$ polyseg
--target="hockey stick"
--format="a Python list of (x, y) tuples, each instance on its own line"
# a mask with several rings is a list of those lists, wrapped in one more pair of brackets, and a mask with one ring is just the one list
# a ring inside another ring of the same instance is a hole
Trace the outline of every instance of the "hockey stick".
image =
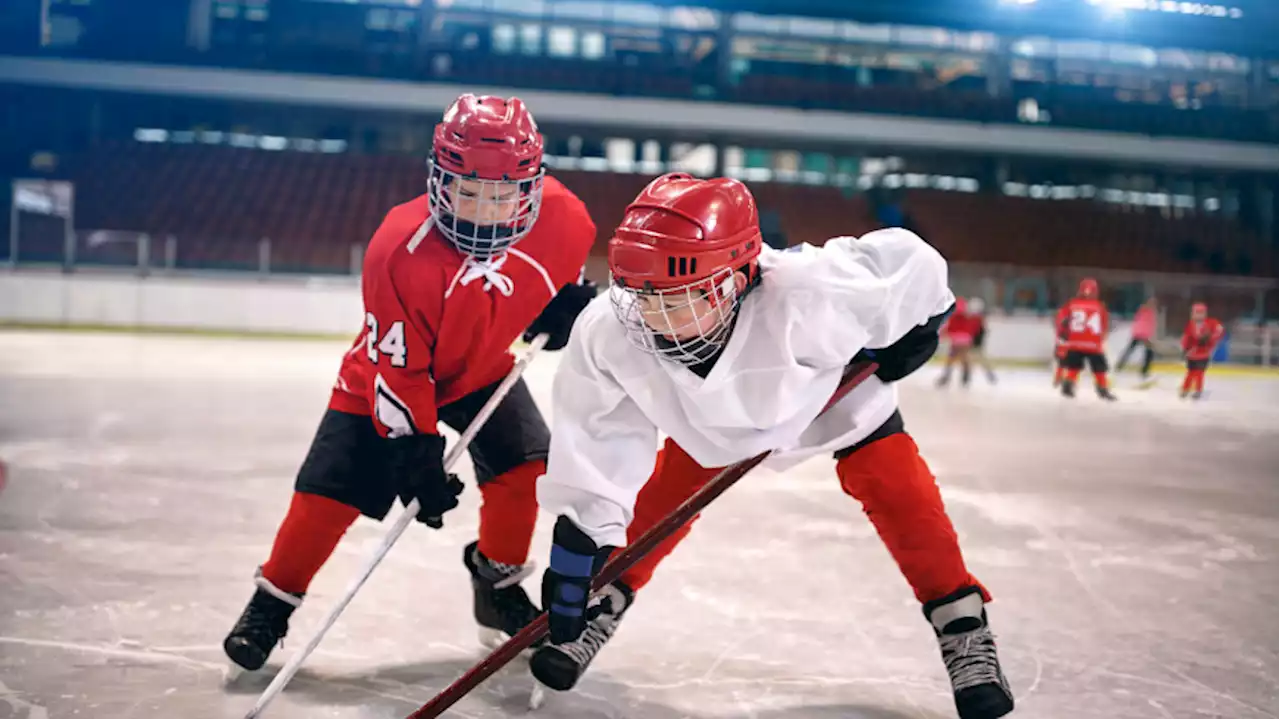
[[(770, 456), (771, 450), (757, 455), (724, 468), (700, 490), (637, 539), (611, 558), (592, 582), (592, 592), (596, 593), (613, 582), (675, 531), (685, 524), (740, 479)], [(547, 614), (543, 613), (533, 622), (491, 653), (482, 661), (406, 719), (434, 719), (442, 714), (485, 680), (546, 635), (549, 631)], [(822, 410), (824, 412), (842, 399), (879, 368), (876, 363), (859, 361), (846, 368), (839, 386)]]
[[(317, 646), (395, 543), (415, 518), (419, 509), (419, 502), (415, 498), (404, 508), (380, 543), (304, 647), (290, 659), (272, 681), (246, 716), (246, 719), (256, 719), (279, 694), (300, 668), (302, 664)], [(443, 462), (446, 472), (455, 465), (475, 437), (534, 358), (550, 339), (548, 334), (539, 334), (532, 340), (527, 350), (496, 389), (448, 452)]]

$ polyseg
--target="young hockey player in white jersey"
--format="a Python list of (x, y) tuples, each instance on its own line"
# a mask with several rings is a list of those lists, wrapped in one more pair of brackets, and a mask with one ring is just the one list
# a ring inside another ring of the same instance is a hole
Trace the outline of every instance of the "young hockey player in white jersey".
[[(655, 179), (628, 208), (608, 247), (613, 286), (589, 305), (575, 325), (553, 389), (553, 429), (547, 474), (538, 481), (539, 505), (558, 515), (549, 569), (543, 579), (543, 604), (550, 617), (552, 643), (536, 650), (530, 666), (540, 682), (561, 691), (572, 687), (616, 629), (638, 591), (691, 527), (682, 527), (589, 605), (587, 588), (612, 551), (642, 534), (710, 480), (720, 468), (768, 450), (776, 450), (767, 464), (780, 470), (816, 454), (833, 453), (843, 491), (859, 500), (913, 590), (935, 631), (962, 719), (988, 719), (1012, 712), (1013, 697), (999, 665), (984, 607), (990, 595), (967, 570), (933, 476), (902, 424), (893, 383), (921, 366), (937, 349), (939, 326), (953, 306), (944, 258), (909, 230), (890, 229), (781, 252), (762, 247), (757, 210), (749, 190), (738, 181), (671, 174)], [(880, 370), (820, 417), (845, 367), (858, 356), (873, 355)], [(658, 452), (659, 432), (669, 436)]]

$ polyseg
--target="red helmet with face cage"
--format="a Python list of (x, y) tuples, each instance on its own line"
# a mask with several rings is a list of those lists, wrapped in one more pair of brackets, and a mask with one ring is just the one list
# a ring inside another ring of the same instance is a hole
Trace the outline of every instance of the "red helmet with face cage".
[(449, 107), (435, 130), (430, 167), (429, 188), (432, 215), (440, 232), (460, 250), (483, 260), (499, 254), (530, 232), (537, 217), (542, 197), (544, 141), (531, 114), (520, 99), (463, 94)]
[(703, 180), (681, 173), (670, 173), (653, 180), (627, 208), (622, 222), (609, 243), (609, 264), (615, 283), (631, 289), (663, 290), (711, 278), (725, 271), (747, 266), (759, 256), (762, 240), (756, 204), (748, 188), (737, 180), (722, 178)]
[[(636, 346), (652, 354), (686, 364), (697, 364), (714, 356), (727, 340), (733, 311), (758, 274), (755, 266), (763, 244), (756, 205), (750, 191), (740, 181), (724, 178), (701, 180), (684, 173), (671, 173), (653, 180), (628, 207), (609, 244), (608, 257), (614, 287), (610, 290), (616, 314)], [(748, 277), (742, 283), (734, 275), (744, 267)]]

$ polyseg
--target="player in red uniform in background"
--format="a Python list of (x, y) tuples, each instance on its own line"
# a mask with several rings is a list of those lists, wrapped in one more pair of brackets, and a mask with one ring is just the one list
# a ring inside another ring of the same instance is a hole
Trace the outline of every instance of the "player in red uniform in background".
[(1219, 321), (1207, 315), (1207, 306), (1203, 303), (1196, 303), (1192, 305), (1191, 316), (1184, 330), (1181, 345), (1186, 360), (1187, 370), (1180, 392), (1180, 398), (1186, 398), (1190, 392), (1192, 399), (1201, 399), (1203, 390), (1205, 372), (1213, 353), (1225, 330)]
[[(509, 346), (524, 333), (549, 333), (548, 349), (563, 348), (575, 318), (595, 294), (594, 286), (576, 283), (595, 237), (595, 226), (582, 202), (543, 170), (543, 140), (531, 115), (519, 98), (459, 96), (435, 129), (426, 194), (390, 210), (368, 245), (362, 272), (364, 328), (344, 358), (329, 403), (295, 483), (295, 493), (266, 562), (258, 569), (255, 594), (223, 645), (232, 661), (249, 670), (259, 669), (288, 629), (288, 621), (311, 581), (359, 514), (382, 520), (397, 499), (421, 502), (417, 520), (438, 529), (443, 514), (456, 506), (463, 485), (443, 467), (444, 442), (438, 422), (463, 431), (514, 365)], [(544, 472), (550, 433), (526, 385), (517, 381), (469, 447), (482, 499), (478, 542), (466, 547), (463, 560), (473, 579), (476, 620), (485, 631), (513, 634), (539, 613), (520, 585), (537, 514), (535, 482)]]
[(1094, 376), (1098, 397), (1110, 401), (1117, 399), (1109, 389), (1106, 375), (1108, 368), (1103, 346), (1104, 341), (1109, 329), (1109, 315), (1105, 306), (1098, 297), (1098, 284), (1093, 278), (1085, 278), (1080, 283), (1077, 296), (1069, 300), (1056, 315), (1055, 324), (1061, 336), (1065, 335), (1064, 345), (1066, 352), (1063, 362), (1066, 372), (1061, 384), (1061, 391), (1064, 397), (1074, 397), (1076, 382), (1086, 362)]
[(958, 361), (961, 365), (961, 382), (963, 387), (968, 387), (971, 378), (972, 362), (972, 350), (979, 334), (983, 329), (984, 320), (980, 314), (970, 312), (965, 298), (957, 298), (955, 310), (945, 321), (941, 333), (949, 343), (948, 355), (943, 373), (936, 382), (937, 387), (946, 387), (949, 383), (953, 366)]

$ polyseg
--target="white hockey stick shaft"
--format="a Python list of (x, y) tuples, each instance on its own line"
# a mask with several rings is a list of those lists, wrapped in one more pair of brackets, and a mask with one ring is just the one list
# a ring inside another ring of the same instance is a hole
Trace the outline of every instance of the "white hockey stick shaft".
[[(419, 509), (419, 502), (414, 498), (395, 520), (387, 533), (317, 629), (300, 651), (293, 655), (265, 690), (245, 719), (257, 719), (283, 690), (361, 588), (395, 543), (415, 518)], [(524, 355), (520, 358), (443, 459), (446, 472), (452, 468), (533, 359), (549, 340), (549, 335), (541, 334), (533, 339)]]

